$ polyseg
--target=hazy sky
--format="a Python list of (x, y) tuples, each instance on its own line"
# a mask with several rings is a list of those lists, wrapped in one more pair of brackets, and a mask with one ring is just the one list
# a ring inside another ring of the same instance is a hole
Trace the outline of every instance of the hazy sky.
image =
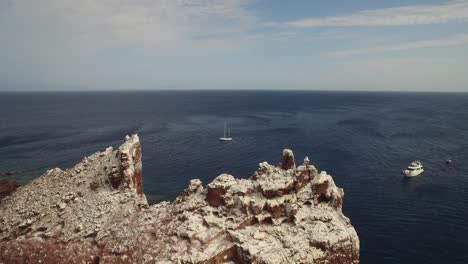
[(198, 1), (178, 0), (0, 0), (0, 90), (75, 90), (138, 89), (249, 89), (400, 90), (468, 91), (468, 0), (431, 1), (411, 0), (352, 0), (295, 1), (273, 0), (202, 0)]

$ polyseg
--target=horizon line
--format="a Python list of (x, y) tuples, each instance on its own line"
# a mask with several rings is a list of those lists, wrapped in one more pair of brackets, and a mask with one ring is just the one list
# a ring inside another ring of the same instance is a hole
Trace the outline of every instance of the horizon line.
[(224, 92), (222, 91), (231, 92), (364, 92), (387, 93), (468, 93), (468, 91), (450, 90), (443, 91), (425, 90), (375, 90), (353, 89), (349, 89), (345, 90), (339, 89), (334, 90), (326, 89), (247, 89), (216, 89), (203, 88), (199, 89), (133, 89), (135, 90), (127, 89), (101, 89), (79, 90), (49, 90), (45, 89), (33, 90), (0, 90), (0, 93), (81, 93), (104, 92), (193, 92), (210, 92), (208, 91), (217, 92)]

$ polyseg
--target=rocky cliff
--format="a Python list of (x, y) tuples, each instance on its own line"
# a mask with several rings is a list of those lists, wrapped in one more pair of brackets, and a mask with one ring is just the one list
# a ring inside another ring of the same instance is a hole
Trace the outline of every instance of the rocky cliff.
[(51, 170), (2, 200), (0, 204), (0, 263), (269, 263), (359, 263), (359, 239), (349, 219), (342, 214), (343, 190), (336, 186), (331, 176), (316, 170), (306, 157), (302, 165), (296, 166), (292, 151), (284, 149), (280, 164), (276, 167), (263, 161), (250, 179), (237, 179), (227, 174), (220, 175), (205, 187), (199, 180), (192, 180), (182, 194), (173, 203), (163, 202), (149, 207), (143, 192), (142, 181), (141, 147), (138, 136), (132, 135), (116, 150), (110, 148), (87, 157), (74, 167), (65, 171), (57, 168)]

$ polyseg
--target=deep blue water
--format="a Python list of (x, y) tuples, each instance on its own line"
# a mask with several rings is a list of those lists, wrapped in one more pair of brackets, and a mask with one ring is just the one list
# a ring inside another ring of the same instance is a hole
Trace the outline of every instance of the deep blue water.
[[(190, 178), (199, 178), (206, 184), (222, 172), (228, 172), (238, 177), (249, 177), (261, 160), (277, 164), (282, 148), (292, 148), (299, 162), (306, 154), (320, 170), (325, 170), (334, 176), (335, 182), (345, 190), (344, 212), (351, 220), (361, 240), (361, 263), (468, 263), (468, 140), (468, 94), (329, 92), (192, 91), (188, 92), (136, 92), (50, 93), (0, 93), (0, 171), (17, 170), (16, 180), (25, 183), (38, 176), (46, 169), (54, 167), (71, 167), (85, 156), (111, 145), (119, 146), (125, 134), (138, 133), (143, 144), (144, 190), (151, 203), (174, 199), (186, 186)], [(404, 179), (400, 172), (413, 159), (420, 159), (427, 170), (421, 178)], [(234, 141), (228, 144), (222, 143), (216, 139), (222, 135), (224, 121), (229, 122)], [(454, 161), (449, 167), (444, 163), (449, 157)]]

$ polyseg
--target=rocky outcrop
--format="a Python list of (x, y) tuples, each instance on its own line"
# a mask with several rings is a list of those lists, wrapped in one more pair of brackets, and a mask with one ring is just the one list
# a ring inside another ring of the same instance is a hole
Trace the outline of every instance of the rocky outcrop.
[(12, 194), (20, 185), (18, 182), (14, 181), (0, 180), (0, 199), (1, 199)]
[(14, 171), (8, 171), (4, 173), (4, 175), (9, 176), (17, 175), (15, 174), (18, 172)]
[(296, 166), (292, 151), (284, 150), (279, 167), (263, 162), (250, 179), (237, 179), (231, 175), (221, 174), (204, 188), (201, 180), (192, 180), (182, 194), (173, 203), (163, 202), (149, 207), (143, 192), (142, 182), (141, 147), (138, 136), (126, 137), (125, 143), (117, 150), (110, 148), (87, 157), (74, 167), (65, 171), (58, 169), (49, 170), (43, 175), (4, 199), (0, 205), (0, 263), (266, 263), (359, 263), (359, 239), (349, 220), (342, 213), (343, 190), (336, 186), (331, 176), (324, 172), (319, 173), (306, 157), (302, 165)]

